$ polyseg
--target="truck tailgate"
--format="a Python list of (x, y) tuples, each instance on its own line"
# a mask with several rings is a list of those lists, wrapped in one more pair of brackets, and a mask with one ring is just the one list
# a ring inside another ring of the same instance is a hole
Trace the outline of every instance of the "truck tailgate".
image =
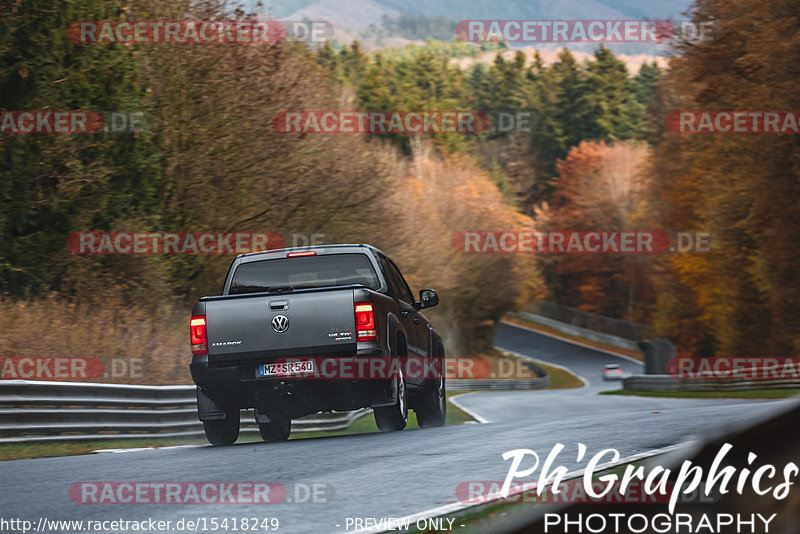
[[(271, 360), (278, 357), (285, 357), (328, 354), (339, 352), (355, 353), (356, 344), (353, 288), (282, 294), (265, 294), (210, 298), (206, 302), (206, 309), (209, 362), (253, 360)], [(273, 326), (273, 319), (281, 315), (285, 320), (278, 318)]]

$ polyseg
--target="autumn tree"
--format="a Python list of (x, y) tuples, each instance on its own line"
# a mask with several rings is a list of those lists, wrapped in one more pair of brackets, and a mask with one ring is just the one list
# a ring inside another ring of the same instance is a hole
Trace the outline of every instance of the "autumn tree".
[[(800, 348), (800, 248), (796, 245), (800, 230), (800, 161), (800, 138), (796, 135), (758, 134), (712, 134), (686, 135), (661, 130), (653, 164), (656, 181), (652, 196), (659, 199), (660, 221), (678, 230), (704, 230), (716, 236), (716, 247), (711, 254), (677, 256), (659, 292), (657, 324), (662, 332), (678, 338), (685, 350), (696, 354), (710, 345), (718, 355), (795, 356)], [(698, 0), (694, 6), (693, 22), (716, 24), (715, 38), (689, 41), (679, 46), (661, 90), (665, 113), (672, 110), (794, 110), (800, 98), (800, 87), (797, 83), (800, 61), (796, 53), (800, 24), (797, 2), (783, 0), (771, 2)]]
[[(611, 144), (583, 142), (571, 151), (565, 160), (558, 163), (558, 176), (554, 183), (554, 192), (549, 203), (538, 210), (535, 221), (537, 229), (553, 231), (625, 231), (642, 230), (642, 216), (647, 207), (648, 177), (645, 165), (648, 153), (648, 147), (642, 143), (620, 142)], [(644, 319), (651, 297), (648, 274), (653, 265), (653, 257), (641, 254), (585, 254), (555, 254), (541, 258), (552, 297), (560, 303), (593, 312), (631, 320)]]
[(532, 257), (527, 255), (464, 253), (453, 240), (459, 232), (474, 230), (489, 230), (528, 229), (532, 225), (530, 219), (519, 214), (507, 204), (490, 176), (466, 156), (458, 154), (442, 157), (433, 152), (421, 162), (421, 178), (418, 174), (417, 164), (398, 156), (397, 152), (384, 147), (375, 149), (385, 166), (391, 169), (393, 191), (382, 200), (386, 219), (372, 230), (362, 229), (361, 235), (368, 231), (369, 240), (391, 255), (408, 279), (413, 291), (428, 287), (436, 289), (440, 295), (440, 307), (424, 311), (445, 335), (449, 353), (453, 355), (470, 355), (491, 351), (497, 325), (507, 311), (515, 309), (532, 299), (543, 295), (541, 280)]

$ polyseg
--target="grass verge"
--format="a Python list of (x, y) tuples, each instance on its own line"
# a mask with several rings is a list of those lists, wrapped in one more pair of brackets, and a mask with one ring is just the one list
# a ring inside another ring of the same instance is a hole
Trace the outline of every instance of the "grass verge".
[(545, 370), (550, 376), (549, 386), (544, 389), (562, 389), (583, 387), (584, 385), (583, 381), (567, 370), (560, 368), (551, 366), (541, 362), (536, 363)]
[(179, 439), (175, 438), (153, 439), (134, 439), (129, 439), (44, 443), (24, 443), (4, 444), (0, 445), (0, 460), (55, 457), (88, 454), (95, 450), (103, 449), (163, 447), (181, 445), (206, 443), (205, 439)]
[(796, 389), (775, 389), (773, 390), (726, 391), (715, 392), (673, 391), (662, 390), (646, 391), (639, 391), (617, 390), (600, 392), (603, 395), (616, 395), (631, 396), (654, 397), (689, 398), (721, 398), (744, 399), (770, 399), (794, 397), (800, 395), (800, 390)]

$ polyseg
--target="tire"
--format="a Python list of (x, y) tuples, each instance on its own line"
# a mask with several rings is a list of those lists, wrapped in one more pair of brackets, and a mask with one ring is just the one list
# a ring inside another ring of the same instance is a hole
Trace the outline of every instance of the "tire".
[(285, 441), (288, 439), (291, 432), (291, 419), (286, 417), (275, 417), (275, 420), (269, 423), (260, 423), (258, 426), (263, 441), (268, 442), (276, 442)]
[(226, 413), (226, 418), (204, 421), (203, 422), (204, 429), (207, 440), (214, 446), (223, 446), (233, 444), (237, 439), (239, 435), (240, 423), (240, 414), (238, 409), (234, 412)]
[(438, 370), (438, 378), (426, 382), (421, 405), (415, 410), (418, 424), (420, 428), (427, 428), (444, 426), (446, 421), (447, 405), (446, 389), (444, 373), (441, 364)]
[(393, 390), (396, 394), (396, 402), (390, 406), (374, 407), (374, 415), (376, 424), (381, 432), (387, 432), (398, 431), (404, 429), (407, 423), (408, 417), (408, 407), (406, 386), (402, 370), (402, 366), (398, 366), (398, 376), (394, 377), (392, 386)]

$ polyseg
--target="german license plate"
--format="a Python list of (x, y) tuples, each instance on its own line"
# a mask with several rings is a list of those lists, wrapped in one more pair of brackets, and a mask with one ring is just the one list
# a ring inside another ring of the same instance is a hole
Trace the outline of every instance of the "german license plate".
[(304, 361), (278, 362), (276, 363), (262, 364), (257, 367), (257, 377), (282, 377), (300, 375), (308, 373), (313, 373), (315, 369), (313, 360), (306, 360)]

